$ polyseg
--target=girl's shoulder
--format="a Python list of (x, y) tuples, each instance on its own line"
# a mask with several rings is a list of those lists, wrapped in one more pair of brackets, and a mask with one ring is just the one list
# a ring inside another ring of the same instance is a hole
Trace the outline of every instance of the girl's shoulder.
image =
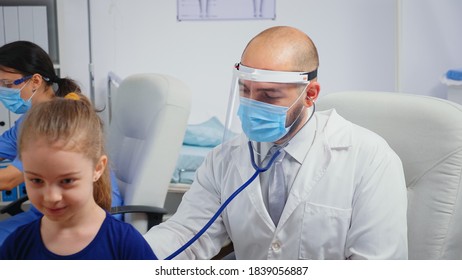
[(123, 221), (119, 220), (114, 217), (108, 212), (102, 226), (101, 231), (106, 233), (102, 235), (106, 235), (105, 240), (112, 240), (112, 245), (119, 247), (119, 252), (124, 252), (117, 258), (128, 259), (157, 259), (157, 258), (148, 244), (140, 232), (134, 227), (130, 224)]
[(0, 259), (31, 259), (30, 255), (33, 255), (36, 250), (32, 250), (31, 248), (35, 249), (43, 247), (41, 240), (40, 231), (40, 222), (41, 218), (31, 222), (20, 226), (9, 235), (0, 246)]

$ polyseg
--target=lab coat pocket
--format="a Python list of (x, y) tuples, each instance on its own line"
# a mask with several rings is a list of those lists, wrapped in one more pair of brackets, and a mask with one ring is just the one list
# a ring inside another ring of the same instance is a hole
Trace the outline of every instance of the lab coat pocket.
[(301, 231), (300, 246), (300, 250), (299, 255), (300, 259), (345, 259), (344, 253), (346, 238), (351, 219), (352, 210), (332, 207), (323, 205), (315, 204), (307, 202), (305, 206)]

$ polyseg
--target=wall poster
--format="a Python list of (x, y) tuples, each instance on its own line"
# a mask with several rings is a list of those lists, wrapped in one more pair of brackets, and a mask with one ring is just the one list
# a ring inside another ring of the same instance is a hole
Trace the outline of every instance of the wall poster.
[(276, 16), (275, 9), (276, 0), (177, 0), (177, 9), (178, 13), (177, 18), (179, 21), (192, 20), (238, 20), (253, 19), (257, 20), (264, 19), (270, 19), (274, 20)]

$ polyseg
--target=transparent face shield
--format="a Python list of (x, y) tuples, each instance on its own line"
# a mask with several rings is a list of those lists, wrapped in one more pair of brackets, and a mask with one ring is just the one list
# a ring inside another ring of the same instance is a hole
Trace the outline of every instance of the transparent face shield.
[(287, 135), (292, 127), (307, 111), (304, 101), (306, 89), (312, 79), (316, 77), (317, 71), (307, 72), (293, 72), (262, 70), (244, 66), (240, 64), (236, 64), (233, 73), (233, 79), (231, 85), (223, 142), (228, 141), (233, 138), (238, 134), (244, 132), (251, 142), (275, 142)]

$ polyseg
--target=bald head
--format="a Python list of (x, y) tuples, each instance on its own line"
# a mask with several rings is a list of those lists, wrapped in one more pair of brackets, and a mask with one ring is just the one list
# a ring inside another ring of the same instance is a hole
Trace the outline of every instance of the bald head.
[(318, 54), (315, 46), (311, 39), (306, 34), (295, 28), (286, 26), (277, 26), (265, 30), (253, 38), (247, 45), (241, 57), (241, 63), (246, 66), (260, 69), (280, 71), (287, 71), (308, 72), (317, 69), (319, 64)]

